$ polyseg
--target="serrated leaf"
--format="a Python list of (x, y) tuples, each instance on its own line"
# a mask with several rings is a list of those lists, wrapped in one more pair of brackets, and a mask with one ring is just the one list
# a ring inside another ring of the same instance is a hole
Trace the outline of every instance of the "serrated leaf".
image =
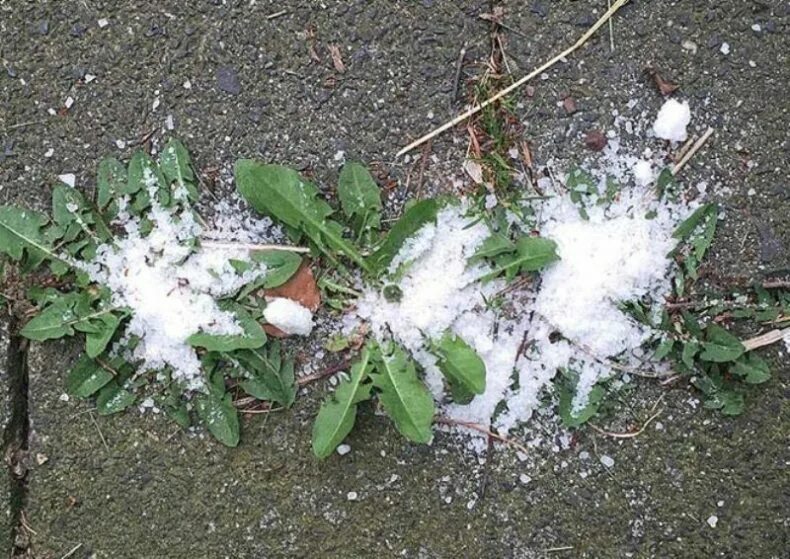
[(49, 257), (60, 261), (44, 239), (42, 228), (49, 220), (46, 215), (39, 212), (23, 209), (11, 206), (0, 206), (0, 252), (6, 254), (16, 261), (21, 260), (27, 251), (30, 258), (39, 262), (45, 257)]
[(66, 381), (66, 392), (71, 395), (82, 398), (87, 398), (109, 383), (113, 378), (113, 374), (104, 368), (98, 363), (87, 356), (83, 355), (72, 368), (68, 374)]
[(681, 355), (681, 360), (685, 366), (690, 369), (694, 369), (694, 358), (700, 350), (700, 343), (696, 340), (689, 340), (683, 344)]
[(235, 166), (236, 187), (248, 203), (259, 212), (268, 215), (301, 232), (311, 239), (315, 246), (330, 258), (335, 259), (334, 251), (340, 253), (354, 262), (367, 272), (371, 271), (369, 265), (357, 250), (342, 235), (342, 227), (337, 223), (327, 218), (333, 213), (330, 206), (324, 201), (318, 198), (318, 192), (315, 186), (304, 180), (293, 170), (277, 165), (265, 165), (252, 160), (238, 160)]
[(370, 360), (371, 356), (368, 347), (363, 349), (359, 360), (351, 368), (351, 374), (349, 379), (338, 384), (334, 393), (329, 396), (322, 405), (315, 420), (312, 433), (312, 446), (314, 454), (319, 458), (327, 458), (350, 432), (354, 425), (357, 411), (357, 405), (361, 402), (370, 398), (371, 384), (368, 380), (371, 365)]
[(96, 399), (96, 404), (99, 415), (108, 415), (120, 412), (132, 405), (137, 397), (134, 394), (121, 386), (117, 380), (113, 380), (102, 388), (99, 392)]
[(82, 194), (76, 189), (60, 183), (53, 188), (52, 199), (52, 213), (53, 221), (62, 226), (68, 225), (75, 221), (80, 215), (80, 213), (88, 209), (87, 204)]
[(760, 384), (769, 380), (771, 376), (769, 365), (765, 360), (754, 354), (750, 354), (741, 357), (736, 361), (733, 370), (734, 373), (743, 378), (746, 383), (751, 384)]
[(195, 347), (200, 347), (213, 352), (228, 352), (240, 349), (253, 349), (261, 347), (266, 343), (267, 337), (260, 323), (241, 307), (237, 305), (223, 308), (223, 310), (232, 310), (239, 325), (244, 331), (240, 334), (216, 334), (201, 332), (190, 335), (186, 340), (189, 345)]
[(171, 138), (166, 145), (160, 154), (159, 161), (159, 165), (162, 172), (166, 179), (171, 183), (175, 183), (177, 188), (186, 193), (187, 199), (193, 202), (197, 200), (199, 196), (196, 178), (192, 169), (190, 157), (188, 152), (184, 145), (178, 140)]
[(585, 423), (595, 415), (599, 408), (605, 394), (605, 390), (599, 386), (594, 386), (589, 393), (587, 405), (580, 410), (574, 411), (573, 407), (574, 391), (566, 384), (560, 388), (559, 409), (559, 414), (563, 425), (567, 428), (578, 427)]
[(343, 212), (354, 224), (355, 233), (359, 234), (367, 229), (378, 229), (380, 224), (380, 215), (382, 207), (379, 188), (366, 167), (357, 162), (349, 162), (344, 165), (339, 177), (338, 186), (338, 196)]
[(656, 186), (658, 198), (663, 199), (665, 195), (675, 189), (676, 183), (671, 168), (665, 167), (660, 173), (656, 180)]
[(94, 323), (98, 323), (95, 331), (86, 333), (86, 352), (89, 357), (94, 358), (100, 355), (107, 347), (121, 322), (121, 318), (112, 313), (101, 314)]
[(486, 381), (486, 365), (473, 348), (461, 338), (448, 330), (437, 343), (432, 344), (431, 349), (438, 356), (437, 366), (447, 379), (456, 401), (463, 404), (470, 399), (467, 395), (481, 394), (485, 391)]
[(723, 328), (715, 324), (709, 324), (706, 330), (706, 337), (707, 341), (702, 344), (703, 350), (700, 356), (702, 360), (719, 363), (723, 362), (734, 361), (746, 351), (744, 346), (738, 338)]
[(128, 178), (127, 171), (123, 164), (113, 157), (109, 157), (102, 160), (98, 166), (97, 177), (97, 197), (96, 202), (97, 206), (100, 210), (104, 208), (123, 191), (125, 190)]
[(368, 259), (371, 268), (375, 274), (379, 275), (387, 270), (390, 263), (399, 251), (407, 239), (411, 237), (427, 224), (435, 222), (440, 205), (436, 199), (429, 199), (420, 201), (409, 207), (389, 231), (384, 240), (378, 248)]
[(296, 253), (285, 251), (260, 251), (252, 253), (251, 259), (257, 262), (265, 264), (267, 269), (266, 274), (261, 286), (268, 289), (277, 287), (287, 282), (297, 271), (302, 263), (302, 258)]
[(515, 244), (506, 236), (501, 233), (494, 233), (484, 241), (469, 260), (470, 264), (484, 259), (496, 257), (506, 253), (514, 252), (516, 248)]
[(286, 407), (290, 407), (295, 400), (297, 388), (294, 371), (294, 363), (292, 358), (281, 359), (281, 349), (279, 343), (274, 343), (266, 355), (261, 351), (255, 351), (249, 350), (234, 352), (233, 356), (252, 376), (240, 383), (241, 388), (250, 395), (261, 400), (274, 401)]
[(224, 391), (224, 385), (221, 385), (221, 375), (215, 374), (220, 380), (209, 383), (208, 392), (195, 399), (198, 416), (213, 436), (220, 442), (229, 447), (234, 447), (238, 445), (240, 436), (240, 428), (237, 410), (233, 405), (231, 394)]
[(395, 424), (399, 432), (412, 442), (427, 443), (432, 439), (432, 425), (435, 408), (433, 399), (429, 391), (418, 377), (414, 363), (404, 350), (392, 342), (382, 345), (375, 357), (374, 368), (370, 375), (373, 385), (380, 391), (379, 399), (385, 411)]
[(91, 308), (89, 300), (85, 294), (74, 293), (64, 295), (48, 304), (33, 318), (26, 324), (20, 332), (22, 336), (35, 341), (44, 341), (74, 334), (75, 328), (84, 331), (83, 327), (89, 327), (90, 322), (94, 320), (101, 320), (104, 316), (112, 313), (116, 309), (110, 308), (95, 310)]
[(675, 341), (671, 338), (665, 338), (659, 345), (654, 354), (654, 359), (659, 360), (659, 361), (667, 357), (671, 352), (674, 346)]
[(717, 207), (715, 203), (708, 203), (698, 208), (686, 219), (677, 227), (673, 233), (673, 237), (679, 240), (687, 239), (709, 215), (716, 213)]
[(150, 205), (150, 196), (152, 192), (156, 192), (159, 203), (163, 206), (168, 206), (170, 202), (170, 193), (166, 179), (156, 163), (142, 150), (138, 150), (133, 155), (129, 163), (127, 184), (122, 194), (135, 195), (132, 207), (136, 210), (141, 211)]
[(516, 241), (516, 252), (511, 255), (500, 256), (493, 270), (482, 277), (481, 281), (490, 280), (504, 273), (507, 277), (512, 277), (518, 273), (534, 272), (559, 259), (556, 243), (552, 240), (538, 237), (522, 237)]

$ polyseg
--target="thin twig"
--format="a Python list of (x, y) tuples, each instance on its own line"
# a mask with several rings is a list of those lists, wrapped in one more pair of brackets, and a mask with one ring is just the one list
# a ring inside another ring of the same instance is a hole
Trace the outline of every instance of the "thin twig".
[(77, 545), (60, 558), (62, 559), (67, 559), (70, 557), (84, 545), (80, 543)]
[(505, 444), (513, 446), (525, 453), (529, 453), (529, 450), (525, 446), (518, 442), (496, 433), (477, 423), (454, 419), (448, 417), (440, 416), (435, 419), (436, 423), (447, 425), (464, 427), (484, 434)]
[(469, 118), (491, 104), (502, 98), (550, 68), (560, 61), (565, 59), (579, 48), (622, 7), (630, 0), (617, 0), (607, 12), (572, 45), (530, 73), (481, 103), (477, 105), (403, 148), (395, 156), (399, 157)]
[(282, 10), (271, 14), (266, 17), (267, 20), (272, 20), (288, 13), (288, 11), (284, 9)]
[(284, 410), (284, 407), (280, 407), (276, 408), (252, 409), (238, 409), (237, 412), (244, 414), (267, 414)]
[(548, 553), (565, 551), (569, 551), (574, 549), (574, 547), (572, 546), (560, 546), (562, 547), (557, 547), (545, 549), (543, 551), (544, 553)]
[(453, 103), (457, 100), (460, 83), (461, 76), (463, 69), (463, 65), (467, 50), (467, 45), (465, 42), (461, 49), (457, 63), (456, 68), (454, 79), (451, 99), (451, 103)]
[(104, 446), (107, 451), (111, 450), (110, 449), (104, 437), (99, 425), (91, 411), (89, 414), (89, 416), (95, 427), (96, 428), (99, 435), (100, 439)]
[(783, 329), (775, 329), (763, 334), (746, 340), (742, 342), (747, 351), (751, 351), (758, 348), (773, 344), (787, 337), (790, 339), (790, 328)]
[(714, 132), (713, 128), (708, 128), (705, 133), (688, 151), (672, 170), (672, 174), (674, 175), (678, 174), (687, 163), (694, 155), (707, 141)]
[(28, 126), (45, 124), (46, 121), (40, 120), (42, 121), (28, 121), (19, 123), (6, 127), (5, 130), (8, 131)]
[[(642, 425), (638, 430), (627, 432), (611, 432), (603, 429), (594, 424), (590, 423), (590, 427), (600, 434), (617, 439), (625, 439), (637, 437), (648, 427), (650, 423), (660, 415), (664, 411), (664, 407), (653, 413)], [(663, 392), (650, 411), (654, 411), (664, 398), (667, 392)]]
[(272, 250), (279, 251), (283, 251), (301, 253), (309, 253), (310, 249), (306, 247), (289, 246), (285, 245), (265, 244), (242, 243), (214, 241), (202, 239), (200, 242), (202, 247), (216, 249), (234, 249), (256, 251)]
[[(611, 52), (614, 52), (615, 50), (614, 35), (613, 22), (610, 18), (608, 24), (609, 29), (610, 47)], [(611, 0), (607, 0), (608, 2), (608, 8), (611, 9)]]

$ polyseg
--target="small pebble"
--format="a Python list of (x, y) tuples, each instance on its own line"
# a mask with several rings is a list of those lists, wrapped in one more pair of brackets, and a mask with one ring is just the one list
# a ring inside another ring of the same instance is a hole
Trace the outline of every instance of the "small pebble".
[(729, 55), (731, 51), (731, 49), (729, 43), (725, 42), (723, 42), (720, 48), (720, 52), (725, 55)]
[(343, 456), (347, 454), (351, 451), (351, 449), (350, 445), (346, 444), (342, 444), (337, 447), (336, 452), (341, 456)]
[(83, 79), (84, 79), (85, 84), (90, 83), (95, 80), (96, 76), (92, 74), (88, 73), (86, 73)]
[(109, 25), (109, 20), (106, 18), (102, 18), (98, 20), (97, 23), (100, 28), (103, 28)]
[(48, 158), (52, 157), (54, 153), (54, 149), (53, 148), (49, 148), (44, 154), (44, 157)]
[(71, 173), (64, 174), (58, 175), (58, 179), (65, 184), (71, 187), (75, 187), (76, 182), (76, 178), (75, 174)]
[(70, 95), (65, 101), (64, 105), (66, 109), (70, 109), (73, 105), (74, 104), (74, 100)]
[(521, 484), (526, 485), (530, 483), (532, 479), (531, 477), (525, 474), (521, 474), (519, 477), (519, 480)]
[(612, 468), (613, 467), (615, 463), (614, 459), (607, 455), (604, 455), (600, 457), (600, 461), (604, 466), (608, 468)]
[(358, 494), (356, 491), (352, 491), (347, 493), (347, 500), (352, 501), (356, 501), (358, 498)]
[(716, 528), (718, 521), (718, 517), (715, 515), (711, 515), (707, 520), (707, 524), (712, 528)]

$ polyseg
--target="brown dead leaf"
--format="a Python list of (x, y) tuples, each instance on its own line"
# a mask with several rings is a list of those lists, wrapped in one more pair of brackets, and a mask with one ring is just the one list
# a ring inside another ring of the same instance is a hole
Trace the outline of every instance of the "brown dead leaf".
[(648, 66), (645, 71), (652, 79), (655, 85), (663, 97), (664, 96), (669, 96), (681, 86), (663, 79), (659, 72), (655, 68)]
[(340, 48), (336, 45), (328, 45), (328, 49), (330, 53), (333, 63), (334, 69), (340, 73), (345, 72), (346, 68), (341, 55)]
[(598, 152), (603, 150), (607, 144), (608, 141), (605, 135), (598, 129), (594, 129), (585, 134), (584, 141), (587, 148), (593, 151)]
[[(267, 298), (286, 298), (294, 301), (314, 312), (319, 308), (321, 301), (321, 295), (309, 264), (306, 260), (293, 276), (285, 283), (275, 288), (263, 290), (262, 295)], [(275, 326), (268, 324), (264, 324), (263, 327), (266, 333), (274, 337), (281, 338), (289, 336), (284, 332)]]

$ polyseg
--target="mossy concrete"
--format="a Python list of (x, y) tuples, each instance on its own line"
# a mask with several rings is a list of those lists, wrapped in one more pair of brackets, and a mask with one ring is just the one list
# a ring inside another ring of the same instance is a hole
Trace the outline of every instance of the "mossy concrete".
[[(636, 439), (616, 441), (582, 429), (565, 451), (542, 444), (521, 461), (512, 450), (498, 447), (485, 463), (462, 450), (463, 445), (441, 433), (432, 446), (409, 445), (367, 407), (349, 441), (353, 452), (317, 463), (309, 451), (310, 425), (326, 387), (309, 387), (290, 411), (244, 418), (241, 447), (227, 450), (203, 434), (183, 432), (161, 416), (132, 414), (97, 418), (88, 404), (63, 398), (63, 379), (80, 348), (73, 342), (34, 344), (29, 355), (31, 456), (25, 512), (32, 534), (31, 557), (57, 559), (80, 545), (71, 557), (123, 558), (306, 557), (783, 557), (787, 546), (788, 354), (779, 346), (765, 352), (775, 365), (776, 379), (749, 391), (747, 413), (732, 420), (701, 410), (691, 391), (639, 382), (639, 393), (606, 426), (621, 430), (643, 422), (660, 395), (666, 409), (652, 426)], [(107, 152), (128, 157), (134, 142), (152, 131), (162, 139), (167, 114), (206, 175), (243, 155), (298, 166), (330, 191), (337, 174), (336, 152), (371, 163), (380, 175), (401, 181), (386, 201), (393, 208), (422, 190), (449, 191), (466, 149), (464, 136), (445, 135), (434, 142), (419, 186), (420, 163), (393, 159), (398, 148), (454, 113), (455, 64), (464, 44), (469, 50), (461, 80), (481, 72), (487, 54), (488, 24), (477, 16), (491, 9), (487, 2), (438, 1), (404, 2), (91, 2), (0, 5), (3, 62), (10, 71), (0, 78), (0, 124), (6, 153), (0, 165), (0, 200), (46, 209), (49, 188), (59, 173), (76, 172), (79, 187), (91, 192), (97, 160)], [(661, 102), (641, 73), (651, 61), (681, 85), (694, 106), (695, 126), (715, 125), (718, 135), (683, 173), (691, 185), (705, 179), (727, 210), (705, 280), (714, 292), (788, 268), (790, 196), (786, 177), (787, 111), (781, 91), (789, 76), (785, 45), (789, 11), (783, 2), (681, 2), (634, 2), (614, 21), (615, 52), (605, 32), (535, 83), (535, 97), (517, 96), (537, 162), (553, 157), (560, 167), (588, 155), (578, 135), (589, 127), (606, 128), (633, 97), (650, 118)], [(578, 17), (600, 13), (605, 2), (506, 2), (507, 44), (521, 72), (539, 64), (583, 30)], [(242, 89), (236, 96), (219, 88), (216, 70), (227, 65), (237, 72)], [(347, 72), (335, 72), (326, 45), (340, 45)], [(569, 117), (556, 105), (570, 92), (582, 110)], [(712, 34), (733, 45), (730, 57), (719, 55)], [(60, 110), (69, 95), (76, 101), (69, 111), (50, 117), (46, 109)], [(615, 459), (612, 469), (598, 461), (604, 454)], [(312, 32), (319, 63), (309, 55)], [(719, 520), (714, 529), (705, 521), (714, 514)], [(104, 16), (111, 24), (101, 29), (96, 22)], [(758, 20), (765, 32), (750, 30)]]

